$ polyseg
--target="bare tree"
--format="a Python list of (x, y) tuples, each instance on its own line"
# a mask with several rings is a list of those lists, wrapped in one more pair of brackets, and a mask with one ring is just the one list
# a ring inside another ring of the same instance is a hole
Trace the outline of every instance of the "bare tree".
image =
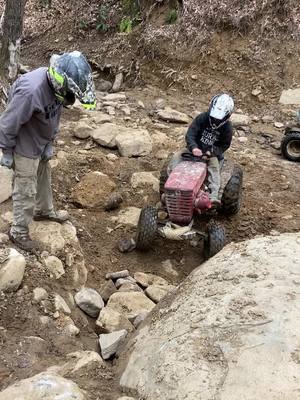
[(22, 29), (23, 31), (23, 24), (24, 12), (26, 0), (6, 0), (4, 14), (1, 23), (1, 31), (2, 31), (0, 55), (0, 71), (2, 76), (8, 74), (9, 79), (13, 79), (17, 76), (18, 70), (20, 52)]

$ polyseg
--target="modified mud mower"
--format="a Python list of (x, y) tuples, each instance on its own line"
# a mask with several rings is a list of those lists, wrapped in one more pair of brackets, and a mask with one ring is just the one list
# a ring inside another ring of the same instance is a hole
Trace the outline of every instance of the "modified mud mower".
[(238, 213), (241, 203), (243, 171), (239, 166), (234, 166), (233, 171), (223, 190), (220, 207), (216, 210), (212, 211), (212, 206), (207, 185), (207, 159), (204, 157), (194, 157), (188, 153), (183, 155), (183, 161), (178, 164), (172, 171), (168, 177), (167, 166), (161, 171), (160, 182), (160, 189), (162, 210), (167, 213), (167, 219), (161, 222), (158, 217), (159, 213), (157, 208), (152, 206), (147, 206), (142, 209), (138, 223), (135, 241), (137, 249), (144, 250), (148, 250), (152, 246), (157, 234), (164, 238), (176, 240), (191, 240), (197, 238), (204, 239), (204, 252), (205, 258), (210, 258), (220, 251), (224, 247), (226, 239), (224, 226), (212, 219), (210, 219), (204, 232), (194, 228), (194, 220), (199, 216), (207, 215), (210, 217), (219, 213), (227, 215), (232, 215)]

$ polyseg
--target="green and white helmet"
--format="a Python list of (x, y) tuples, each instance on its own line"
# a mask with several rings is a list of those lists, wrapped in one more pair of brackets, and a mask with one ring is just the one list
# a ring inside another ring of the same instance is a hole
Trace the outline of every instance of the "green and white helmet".
[(48, 76), (57, 96), (61, 101), (65, 101), (69, 104), (73, 104), (76, 98), (79, 100), (85, 109), (94, 110), (96, 107), (96, 102), (95, 89), (93, 80), (91, 67), (83, 54), (78, 51), (72, 51), (74, 52), (65, 53), (61, 55), (53, 54), (50, 60), (50, 65), (48, 69)]

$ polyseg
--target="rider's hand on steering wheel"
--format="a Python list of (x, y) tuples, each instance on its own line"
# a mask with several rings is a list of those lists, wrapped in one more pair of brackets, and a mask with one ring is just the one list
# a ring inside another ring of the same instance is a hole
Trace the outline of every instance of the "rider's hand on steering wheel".
[(202, 152), (199, 148), (195, 148), (192, 150), (192, 154), (197, 157), (201, 157), (203, 153)]

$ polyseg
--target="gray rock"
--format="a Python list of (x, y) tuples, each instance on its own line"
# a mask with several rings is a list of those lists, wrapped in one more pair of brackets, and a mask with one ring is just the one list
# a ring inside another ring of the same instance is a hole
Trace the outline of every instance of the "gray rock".
[(113, 162), (117, 161), (119, 158), (116, 154), (110, 153), (106, 155), (107, 160)]
[(99, 90), (101, 92), (108, 92), (110, 91), (112, 87), (112, 83), (109, 81), (102, 79), (101, 79), (97, 81), (97, 90)]
[(274, 125), (276, 128), (280, 129), (284, 128), (284, 124), (280, 122), (275, 122)]
[(157, 308), (148, 324), (144, 324), (129, 342), (122, 354), (124, 369), (121, 378), (121, 387), (127, 392), (134, 392), (137, 398), (173, 400), (218, 399), (226, 400), (255, 399), (274, 400), (281, 392), (286, 400), (293, 400), (299, 388), (300, 375), (299, 360), (299, 339), (296, 333), (300, 331), (299, 280), (300, 233), (289, 233), (276, 236), (260, 237), (240, 243), (230, 243), (222, 251), (195, 270), (179, 287), (171, 301)]
[(249, 125), (251, 121), (249, 116), (244, 114), (241, 114), (233, 113), (230, 120), (231, 120), (233, 127), (236, 127), (245, 126)]
[(120, 397), (116, 400), (136, 400), (132, 397), (124, 396)]
[(253, 92), (251, 92), (253, 96), (257, 97), (258, 96), (262, 93), (261, 89), (257, 88), (253, 90), (251, 91)]
[(129, 282), (125, 282), (119, 287), (118, 291), (121, 292), (142, 292), (143, 290), (135, 283)]
[(76, 138), (82, 139), (86, 139), (90, 137), (92, 132), (93, 132), (93, 128), (85, 121), (83, 120), (81, 121), (80, 121), (75, 125), (73, 129), (73, 133)]
[(105, 113), (104, 113), (97, 111), (93, 113), (92, 120), (95, 124), (99, 125), (101, 124), (108, 123), (112, 122), (112, 118)]
[(60, 323), (62, 326), (62, 332), (64, 335), (72, 337), (76, 337), (80, 333), (80, 329), (76, 326), (73, 320), (68, 316), (64, 316), (62, 317), (64, 318), (60, 319)]
[(33, 222), (30, 226), (30, 235), (32, 239), (38, 241), (42, 249), (48, 250), (51, 254), (55, 254), (63, 250), (66, 245), (70, 246), (74, 246), (78, 247), (79, 245), (78, 239), (76, 233), (76, 228), (69, 222), (62, 224), (56, 222), (42, 221), (40, 222)]
[(71, 311), (69, 307), (63, 298), (59, 294), (55, 294), (54, 297), (54, 303), (55, 311), (60, 311), (67, 315), (71, 314)]
[(108, 281), (102, 283), (102, 284), (99, 289), (99, 292), (102, 298), (106, 303), (110, 297), (113, 293), (117, 292), (117, 290), (112, 280), (109, 279)]
[(27, 379), (24, 379), (12, 385), (0, 392), (0, 400), (42, 400), (66, 399), (79, 400), (86, 400), (86, 397), (79, 387), (72, 381), (62, 377), (57, 374), (46, 371)]
[(131, 184), (132, 188), (137, 189), (135, 188), (151, 187), (154, 191), (158, 192), (159, 190), (159, 182), (158, 177), (154, 176), (153, 172), (136, 172), (132, 174), (131, 180)]
[(281, 95), (279, 102), (282, 104), (287, 105), (300, 105), (300, 88), (296, 88), (298, 89), (294, 89), (284, 90)]
[(146, 288), (151, 285), (165, 286), (167, 287), (170, 285), (169, 284), (165, 279), (158, 276), (154, 274), (149, 274), (140, 272), (136, 272), (134, 275), (134, 278), (136, 281), (138, 283), (145, 288)]
[(26, 263), (24, 256), (16, 250), (12, 248), (8, 248), (4, 249), (0, 249), (0, 291), (14, 291), (18, 289), (23, 279)]
[(274, 117), (270, 115), (266, 115), (262, 117), (262, 122), (265, 123), (272, 123), (274, 121)]
[(150, 154), (152, 150), (152, 141), (151, 137), (146, 129), (130, 129), (128, 128), (121, 133), (115, 138), (115, 142), (121, 155), (122, 156), (127, 157), (140, 156), (144, 156)]
[(128, 270), (120, 270), (122, 271), (111, 272), (106, 274), (106, 279), (113, 279), (126, 278), (130, 275)]
[(65, 272), (63, 264), (61, 260), (55, 256), (50, 256), (43, 258), (44, 265), (45, 265), (49, 273), (55, 277), (55, 279), (59, 279), (61, 276), (65, 274)]
[(116, 220), (117, 223), (120, 224), (135, 227), (137, 226), (141, 210), (142, 209), (140, 209), (136, 207), (128, 207), (120, 211), (117, 217), (113, 217), (112, 220)]
[(98, 317), (100, 310), (104, 307), (104, 303), (100, 295), (96, 290), (89, 288), (82, 288), (74, 297), (75, 302), (78, 306), (81, 309), (90, 316), (95, 318)]
[(149, 312), (143, 312), (136, 316), (136, 317), (133, 322), (133, 324), (135, 328), (139, 328), (138, 327), (146, 318), (149, 314)]
[(126, 97), (125, 93), (110, 93), (102, 97), (102, 100), (105, 101), (111, 101), (122, 102), (126, 101)]
[(99, 354), (93, 351), (86, 351), (80, 350), (75, 352), (67, 354), (67, 362), (62, 365), (51, 367), (50, 366), (50, 370), (58, 372), (62, 376), (67, 376), (71, 374), (77, 373), (86, 375), (90, 373), (94, 372), (95, 368), (103, 367), (104, 364), (102, 359)]
[(112, 295), (109, 300), (107, 304), (107, 308), (110, 308), (121, 313), (125, 316), (130, 320), (132, 320), (138, 315), (143, 312), (151, 311), (155, 305), (144, 293), (138, 292), (117, 292)]
[(123, 82), (123, 73), (121, 72), (116, 75), (115, 80), (113, 86), (111, 90), (114, 93), (119, 92), (121, 89)]
[(9, 238), (7, 234), (1, 233), (0, 234), (0, 244), (5, 244), (9, 242)]
[(128, 283), (136, 283), (135, 279), (129, 276), (128, 277), (122, 278), (118, 278), (115, 283), (116, 288), (119, 289), (123, 284)]
[(172, 109), (168, 107), (167, 107), (163, 110), (159, 110), (157, 113), (158, 117), (162, 120), (170, 122), (181, 123), (187, 124), (190, 122), (190, 118), (186, 114)]
[[(13, 185), (13, 178), (14, 174), (12, 169), (9, 169), (3, 166), (0, 166), (0, 180), (1, 184), (0, 197), (0, 204), (2, 203), (11, 197), (12, 193)], [(3, 153), (0, 153), (0, 159), (2, 154)]]
[(43, 288), (38, 287), (33, 290), (33, 300), (35, 303), (39, 303), (40, 301), (45, 300), (48, 298), (48, 294), (46, 290)]
[(169, 293), (175, 290), (176, 288), (175, 286), (171, 285), (167, 286), (151, 285), (152, 286), (148, 286), (145, 290), (145, 294), (155, 303), (157, 303), (159, 302)]
[(123, 329), (123, 330), (113, 332), (109, 334), (100, 334), (99, 338), (99, 342), (101, 351), (102, 358), (105, 360), (108, 359), (116, 353), (121, 343), (123, 342), (127, 335), (127, 331)]
[(161, 110), (165, 108), (166, 101), (164, 99), (160, 98), (155, 101), (155, 106), (154, 106), (156, 110)]
[(104, 123), (104, 124), (100, 126), (91, 133), (91, 135), (94, 141), (101, 145), (105, 147), (113, 148), (116, 147), (116, 143), (115, 139), (117, 135), (118, 135), (122, 132), (123, 128), (124, 127), (111, 123)]
[(134, 330), (134, 328), (130, 321), (123, 315), (117, 311), (106, 307), (101, 310), (97, 320), (96, 325), (100, 333), (110, 333), (124, 329), (130, 332)]

